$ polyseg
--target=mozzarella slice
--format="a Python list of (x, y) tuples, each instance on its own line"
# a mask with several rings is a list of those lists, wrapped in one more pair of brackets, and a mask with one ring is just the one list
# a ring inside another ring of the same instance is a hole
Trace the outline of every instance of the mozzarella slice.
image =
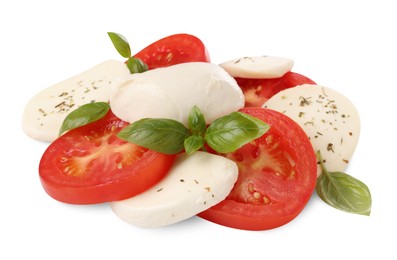
[[(285, 114), (291, 118), (301, 126), (307, 134), (312, 144), (315, 151), (320, 151), (328, 171), (345, 171), (346, 168), (355, 150), (360, 134), (360, 121), (358, 112), (352, 102), (347, 98), (335, 90), (322, 86), (307, 84), (288, 89), (280, 92), (265, 102), (264, 107), (276, 110)], [(318, 167), (318, 176), (321, 172), (320, 166)]]
[(154, 69), (143, 73), (130, 75), (118, 84), (112, 86), (110, 101), (110, 105), (113, 113), (124, 121), (131, 122), (144, 118), (170, 118), (181, 122), (187, 126), (188, 116), (192, 108), (196, 105), (203, 113), (208, 124), (217, 118), (238, 110), (244, 106), (244, 95), (234, 79), (225, 71), (217, 65), (209, 63), (199, 62), (193, 62), (175, 65), (165, 68)]
[(294, 63), (293, 60), (286, 58), (270, 56), (257, 56), (253, 57), (245, 57), (228, 61), (219, 65), (223, 68), (233, 77), (248, 78), (256, 78), (260, 79), (267, 78), (279, 78), (292, 69)]
[(158, 227), (175, 223), (191, 217), (211, 207), (225, 199), (232, 189), (237, 179), (238, 173), (238, 169), (236, 163), (226, 158), (220, 156), (198, 151), (189, 156), (185, 154), (178, 155), (175, 163), (167, 175), (157, 184), (143, 193), (128, 199), (110, 203), (111, 207), (115, 214), (125, 221), (133, 225), (141, 227)]
[(35, 139), (43, 141), (53, 141), (58, 137), (58, 133), (63, 121), (68, 113), (80, 106), (87, 103), (95, 101), (109, 101), (110, 90), (110, 86), (114, 83), (115, 79), (130, 74), (129, 70), (125, 64), (118, 61), (110, 60), (102, 63), (80, 74), (58, 83), (45, 89), (37, 94), (29, 101), (24, 110), (22, 124), (22, 128), (27, 135)]

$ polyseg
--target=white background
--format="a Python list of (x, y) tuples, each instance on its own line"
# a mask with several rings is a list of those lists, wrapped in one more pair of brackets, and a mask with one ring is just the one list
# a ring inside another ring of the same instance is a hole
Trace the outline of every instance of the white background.
[[(374, 259), (384, 255), (389, 259), (396, 259), (396, 161), (395, 98), (391, 91), (396, 89), (396, 36), (397, 18), (393, 1), (195, 1), (118, 1), (12, 1), (0, 2), (1, 132), (0, 225), (0, 259), (211, 259), (217, 257), (239, 259), (358, 259), (363, 257)], [(83, 206), (65, 205), (51, 199), (42, 189), (37, 172), (39, 160), (47, 145), (28, 138), (21, 130), (21, 117), (24, 106), (33, 95), (42, 89), (91, 67), (107, 59), (120, 59), (107, 36), (108, 31), (120, 32), (128, 38), (135, 53), (153, 41), (173, 33), (185, 32), (198, 36), (206, 44), (214, 64), (242, 56), (267, 54), (294, 58), (295, 64), (294, 71), (307, 75), (318, 83), (335, 89), (345, 94), (355, 103), (361, 115), (362, 131), (359, 144), (347, 172), (366, 183), (372, 192), (373, 204), (371, 217), (345, 213), (329, 207), (314, 195), (305, 209), (294, 221), (278, 229), (260, 232), (240, 231), (216, 225), (196, 217), (169, 227), (154, 229), (141, 229), (128, 225), (116, 217), (107, 205)]]

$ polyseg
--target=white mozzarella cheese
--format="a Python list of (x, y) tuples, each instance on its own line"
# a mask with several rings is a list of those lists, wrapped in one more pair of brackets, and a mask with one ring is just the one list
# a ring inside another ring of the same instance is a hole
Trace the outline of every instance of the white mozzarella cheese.
[[(326, 167), (329, 172), (345, 170), (355, 150), (360, 134), (360, 120), (358, 112), (354, 105), (347, 97), (332, 89), (322, 86), (306, 84), (281, 91), (266, 102), (263, 107), (269, 108), (283, 113), (290, 117), (302, 127), (307, 134), (312, 144), (315, 151), (320, 151)], [(321, 172), (320, 167), (318, 167), (318, 176)]]
[(244, 57), (228, 61), (219, 65), (223, 68), (233, 77), (248, 78), (256, 78), (260, 79), (267, 78), (279, 78), (292, 69), (294, 63), (293, 60), (287, 58), (271, 56), (256, 56), (252, 57)]
[(244, 95), (234, 79), (225, 71), (217, 65), (209, 63), (199, 62), (192, 62), (175, 65), (165, 68), (154, 69), (140, 74), (133, 74), (127, 77), (122, 81), (112, 87), (110, 102), (111, 108), (115, 115), (127, 122), (132, 122), (144, 118), (170, 118), (181, 122), (187, 126), (188, 116), (192, 108), (196, 105), (203, 113), (208, 124), (217, 118), (238, 110), (244, 106)]
[(236, 163), (226, 158), (220, 156), (198, 151), (189, 156), (185, 154), (178, 155), (175, 163), (167, 175), (157, 184), (148, 190), (136, 196), (125, 200), (110, 203), (112, 209), (118, 217), (133, 225), (141, 227), (158, 227), (172, 224), (189, 218), (211, 207), (225, 199), (232, 189), (237, 179), (238, 173), (238, 169)]
[(95, 101), (102, 101), (109, 102), (110, 87), (117, 78), (125, 76), (130, 73), (126, 65), (122, 62), (110, 60), (102, 63), (80, 74), (65, 80), (47, 88), (35, 95), (27, 104), (24, 110), (22, 121), (22, 126), (25, 133), (32, 138), (43, 141), (53, 141), (58, 137), (58, 133), (63, 121), (68, 113), (84, 104)]

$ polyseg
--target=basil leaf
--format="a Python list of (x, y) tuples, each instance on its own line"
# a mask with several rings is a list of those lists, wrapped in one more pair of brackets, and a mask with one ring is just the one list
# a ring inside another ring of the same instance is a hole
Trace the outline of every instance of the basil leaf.
[(64, 120), (62, 124), (59, 132), (59, 136), (65, 132), (72, 129), (82, 126), (95, 121), (105, 116), (108, 112), (110, 108), (109, 104), (105, 102), (93, 102), (95, 103), (90, 103), (83, 105), (69, 113)]
[(320, 163), (322, 173), (318, 178), (316, 184), (316, 192), (322, 200), (334, 208), (348, 212), (365, 215), (370, 215), (372, 201), (369, 189), (363, 182), (343, 172), (329, 172), (325, 167), (320, 151), (317, 151), (317, 158)]
[(270, 128), (267, 124), (260, 120), (243, 113), (239, 112), (233, 112), (226, 116), (219, 118), (212, 122), (210, 126), (209, 126), (205, 135), (205, 140), (209, 146), (219, 153), (225, 153), (232, 152), (238, 149), (245, 144), (263, 135)]
[(191, 111), (188, 118), (188, 125), (190, 130), (192, 134), (197, 135), (202, 135), (205, 133), (206, 129), (206, 124), (204, 116), (200, 109), (196, 106), (194, 106)]
[(112, 32), (108, 32), (108, 36), (109, 36), (114, 46), (118, 52), (122, 57), (127, 58), (131, 57), (131, 53), (130, 46), (127, 40), (123, 35), (116, 33)]
[(129, 142), (134, 143), (140, 146), (166, 154), (175, 154), (181, 152), (184, 147), (184, 141), (189, 135), (189, 131), (184, 125), (177, 121), (169, 119), (157, 119), (147, 118), (136, 121), (123, 129), (119, 132), (118, 137)]
[(323, 172), (319, 177), (316, 184), (316, 192), (323, 201), (333, 207), (347, 212), (365, 215), (370, 215), (371, 207), (371, 195), (367, 186), (359, 180), (343, 172)]
[(189, 155), (200, 149), (202, 146), (203, 148), (204, 142), (205, 142), (203, 137), (199, 135), (192, 135), (190, 136), (184, 140), (184, 144), (185, 152)]
[(148, 66), (139, 59), (137, 58), (130, 57), (127, 61), (126, 63), (128, 68), (129, 69), (131, 74), (137, 73), (141, 73), (146, 71), (148, 70)]

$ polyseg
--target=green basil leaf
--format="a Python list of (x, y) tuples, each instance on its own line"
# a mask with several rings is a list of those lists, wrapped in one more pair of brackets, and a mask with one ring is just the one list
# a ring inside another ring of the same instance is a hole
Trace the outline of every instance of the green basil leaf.
[(184, 148), (184, 141), (189, 135), (189, 131), (184, 125), (177, 121), (169, 119), (157, 119), (147, 118), (136, 121), (123, 129), (119, 132), (118, 137), (129, 142), (134, 143), (140, 146), (166, 154), (175, 154), (181, 152)]
[(200, 109), (196, 106), (194, 106), (191, 111), (188, 118), (188, 125), (190, 130), (193, 135), (202, 135), (205, 133), (206, 129), (206, 124), (204, 116)]
[(92, 102), (94, 103), (89, 103), (81, 106), (73, 111), (67, 115), (62, 124), (59, 132), (59, 136), (65, 132), (72, 129), (82, 126), (95, 121), (105, 116), (108, 112), (110, 108), (109, 104), (105, 102)]
[(127, 61), (126, 63), (128, 68), (129, 69), (131, 74), (137, 73), (141, 73), (146, 71), (148, 70), (148, 66), (139, 59), (137, 58), (130, 57)]
[(191, 135), (184, 140), (184, 144), (185, 152), (190, 155), (191, 154), (203, 147), (204, 143), (205, 142), (203, 137), (199, 135)]
[(359, 180), (343, 172), (328, 172), (324, 171), (317, 180), (316, 187), (316, 192), (323, 201), (333, 207), (347, 212), (365, 215), (370, 215), (371, 207), (371, 195), (367, 186)]
[(371, 210), (372, 201), (369, 189), (363, 182), (343, 172), (328, 172), (324, 164), (320, 151), (317, 151), (317, 159), (320, 163), (322, 171), (321, 175), (317, 178), (316, 187), (316, 192), (322, 200), (334, 208), (348, 212), (365, 215), (369, 215)]
[(232, 152), (238, 149), (245, 144), (263, 135), (270, 128), (267, 124), (260, 120), (246, 114), (239, 112), (233, 112), (226, 116), (217, 119), (211, 123), (206, 132), (205, 136), (205, 140), (209, 146), (219, 153), (225, 153)]
[(109, 36), (114, 46), (120, 55), (125, 58), (129, 58), (131, 57), (131, 53), (130, 46), (127, 40), (123, 35), (116, 33), (112, 32), (108, 32), (108, 36)]

